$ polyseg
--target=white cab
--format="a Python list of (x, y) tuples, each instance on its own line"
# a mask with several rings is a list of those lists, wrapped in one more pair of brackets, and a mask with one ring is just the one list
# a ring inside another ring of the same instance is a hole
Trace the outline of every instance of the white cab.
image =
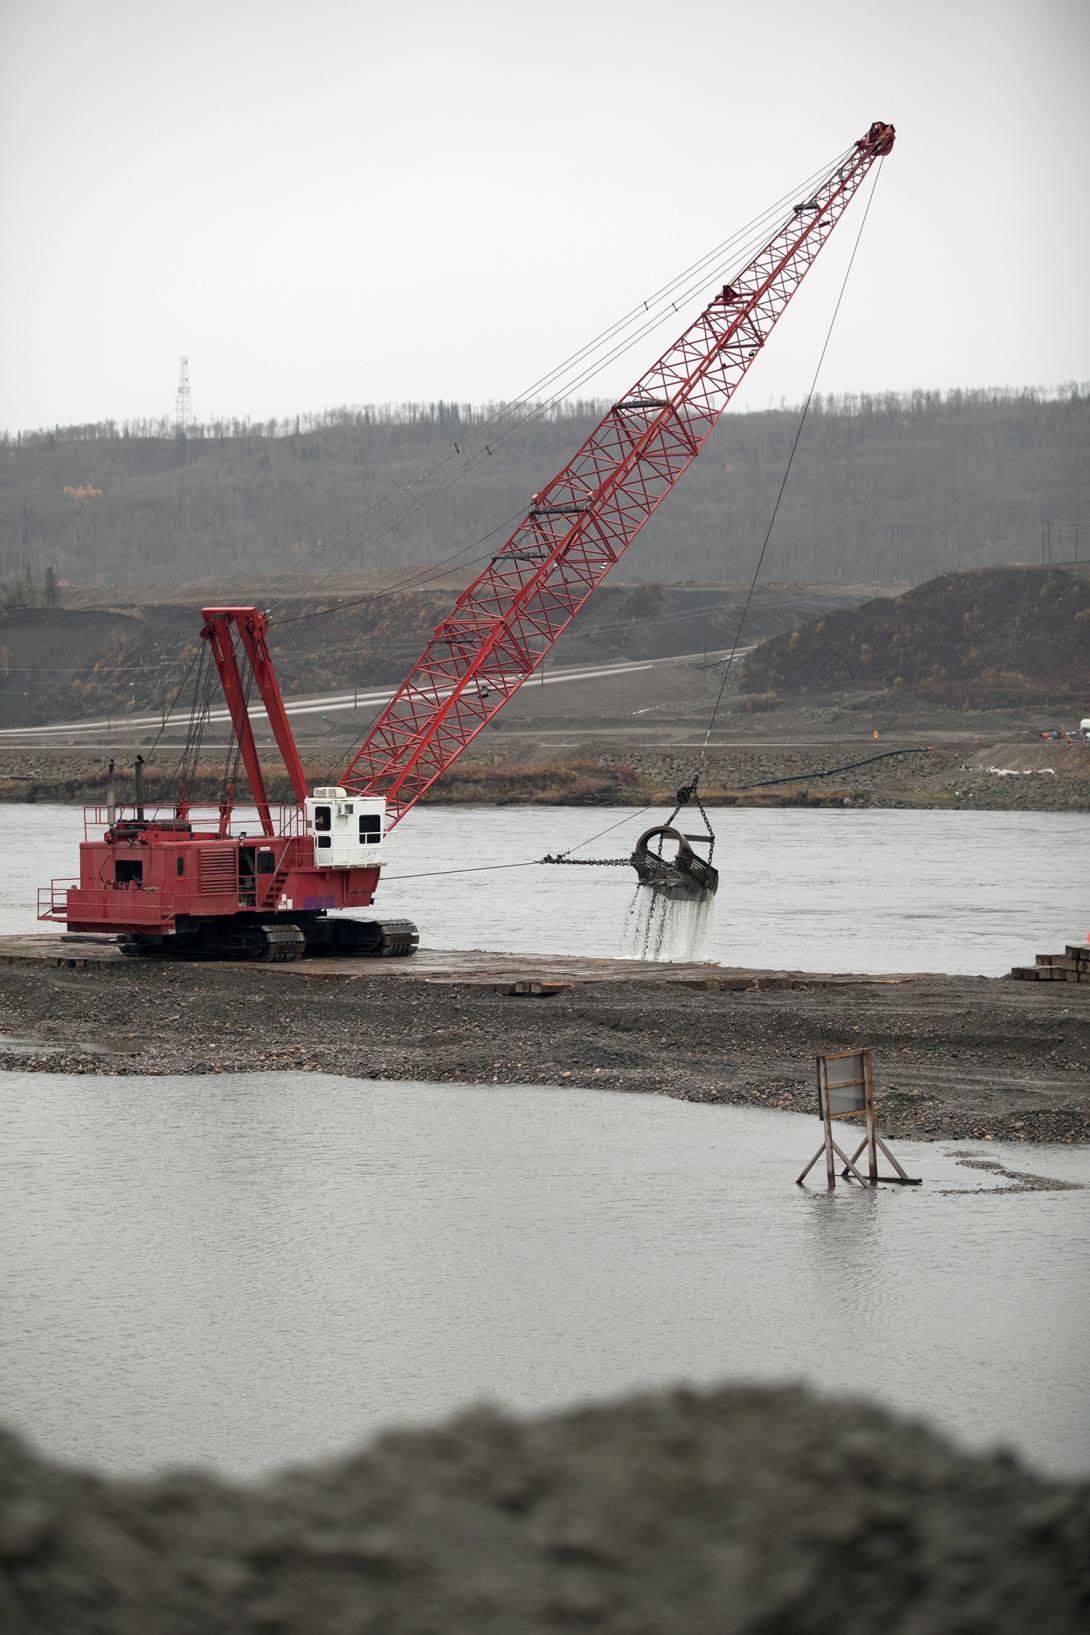
[(313, 839), (315, 866), (334, 868), (376, 866), (382, 863), (382, 842), (385, 831), (386, 802), (383, 797), (350, 795), (339, 786), (318, 786), (304, 804), (307, 834)]

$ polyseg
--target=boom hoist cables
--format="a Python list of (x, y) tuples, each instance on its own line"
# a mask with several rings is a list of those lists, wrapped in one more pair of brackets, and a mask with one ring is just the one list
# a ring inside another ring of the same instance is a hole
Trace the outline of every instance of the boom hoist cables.
[[(668, 895), (715, 894), (720, 875), (712, 862), (716, 836), (699, 795), (699, 786), (712, 733), (789, 479), (795, 457), (872, 204), (878, 176), (877, 170), (804, 404), (723, 673), (691, 781), (677, 789), (677, 803), (664, 824), (653, 825), (640, 836), (629, 860), (641, 884)], [(679, 813), (695, 806), (704, 827), (698, 833), (674, 827)], [(786, 778), (746, 787), (755, 788), (798, 780)], [(542, 861), (560, 863), (578, 861), (564, 855)], [(807, 776), (828, 776), (843, 768), (834, 768)], [(853, 765), (864, 765), (881, 755)], [(809, 203), (796, 209), (812, 208)]]
[[(511, 402), (503, 405), (423, 471), (346, 522), (274, 581), (273, 623), (319, 616), (299, 609), (299, 575), (308, 574), (307, 600), (315, 591), (314, 564), (322, 558), (318, 581), (329, 577), (356, 548), (348, 542), (358, 523), (366, 523), (370, 546), (411, 519), (413, 515), (657, 328), (715, 278), (726, 280), (707, 310), (610, 411), (573, 460), (540, 494), (542, 504), (500, 526), (516, 530), (494, 551), (387, 711), (379, 718), (346, 772), (354, 787), (377, 780), (393, 792), (390, 809), (395, 824), (484, 724), (475, 703), (489, 702), (493, 715), (534, 669), (700, 448), (872, 164), (893, 146), (893, 127), (877, 121), (863, 138), (790, 193), (694, 263)], [(449, 566), (473, 557), (497, 530), (405, 577), (419, 584)], [(388, 765), (393, 733), (412, 765)], [(434, 706), (431, 734), (419, 711), (422, 691)], [(484, 636), (489, 651), (474, 651), (476, 636)]]
[[(328, 606), (299, 608), (304, 601), (311, 603), (323, 583), (398, 532), (487, 460), (492, 459), (530, 427), (538, 423), (672, 317), (714, 278), (733, 275), (733, 270), (766, 236), (769, 223), (781, 217), (790, 200), (809, 196), (814, 185), (830, 168), (825, 164), (746, 224), (694, 261), (512, 399), (494, 408), (460, 432), (446, 449), (400, 484), (336, 525), (333, 531), (276, 574), (260, 593), (276, 625), (321, 618), (441, 579), (450, 568), (478, 567), (492, 559), (491, 553), (477, 554), (514, 525), (522, 514), (520, 509), (479, 536), (435, 561), (413, 568), (386, 587), (348, 598), (339, 597)], [(189, 645), (183, 641), (161, 651), (159, 665)], [(179, 586), (178, 591), (207, 589), (203, 577)], [(836, 166), (847, 162), (850, 148), (831, 162)], [(167, 714), (173, 715), (179, 701), (176, 695)]]
[[(870, 191), (801, 414), (724, 669), (692, 779), (677, 790), (677, 804), (664, 825), (655, 826), (640, 836), (630, 860), (641, 883), (668, 893), (716, 893), (719, 875), (712, 862), (716, 838), (698, 792), (713, 728), (721, 706), (732, 667), (788, 483), (793, 464), (876, 191), (880, 168)], [(704, 824), (700, 833), (683, 832), (674, 827), (676, 817), (694, 803)], [(748, 787), (754, 788), (795, 781), (782, 779)], [(694, 844), (704, 848), (704, 856), (693, 850)], [(674, 846), (673, 856), (666, 856), (666, 847)], [(827, 776), (840, 769), (812, 775)]]
[[(278, 595), (288, 588), (288, 580), (308, 574), (307, 596), (314, 594), (314, 566), (324, 558), (317, 582), (330, 576), (361, 548), (352, 537), (360, 523), (369, 525), (362, 545), (374, 545), (448, 490), (469, 471), (493, 457), (528, 426), (540, 421), (668, 320), (711, 281), (728, 276), (766, 239), (769, 224), (780, 219), (790, 200), (808, 196), (830, 166), (820, 168), (737, 231), (705, 253), (515, 397), (470, 426), (447, 450), (392, 492), (382, 496), (337, 526), (334, 532), (281, 573), (272, 590)], [(849, 148), (832, 161), (833, 167), (845, 164), (853, 151)]]
[(894, 127), (876, 120), (850, 153), (816, 185), (680, 336), (609, 410), (572, 459), (533, 499), (520, 524), (438, 627), (409, 676), (378, 719), (339, 781), (351, 794), (384, 796), (391, 827), (403, 817), (530, 676), (699, 452), (852, 198), (876, 162), (893, 148)]

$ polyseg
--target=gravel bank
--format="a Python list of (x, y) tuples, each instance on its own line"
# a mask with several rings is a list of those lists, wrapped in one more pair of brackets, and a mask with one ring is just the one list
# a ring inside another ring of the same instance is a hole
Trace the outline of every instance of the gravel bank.
[[(709, 806), (821, 806), (847, 804), (877, 808), (975, 810), (1090, 811), (1090, 747), (1047, 744), (1035, 740), (991, 742), (967, 736), (959, 743), (936, 742), (932, 753), (881, 760), (825, 778), (813, 774), (903, 747), (929, 743), (929, 735), (924, 730), (871, 742), (837, 737), (789, 746), (770, 741), (709, 750), (701, 784)], [(579, 805), (669, 802), (675, 789), (692, 776), (694, 750), (662, 750), (635, 742), (628, 728), (581, 736), (577, 726), (564, 734), (578, 746), (561, 751), (533, 733), (507, 731), (475, 746), (426, 797), (429, 804), (514, 804)], [(6, 745), (0, 749), (0, 802), (94, 802), (104, 799), (107, 756), (73, 749)], [(222, 783), (222, 760), (200, 767), (188, 782), (191, 799), (218, 801)], [(153, 761), (145, 776), (150, 798), (174, 801), (174, 753), (159, 767)], [(330, 779), (330, 747), (303, 746), (304, 760), (313, 783)], [(268, 786), (275, 800), (292, 798), (285, 774), (273, 768)], [(117, 750), (122, 779), (128, 777), (134, 750)], [(762, 789), (746, 789), (769, 780), (791, 780)], [(132, 798), (122, 781), (120, 799)]]
[(874, 1050), (881, 1125), (890, 1136), (1074, 1142), (1090, 1141), (1090, 990), (1083, 985), (1018, 983), (1003, 979), (934, 976), (755, 992), (707, 991), (660, 981), (585, 982), (550, 997), (513, 997), (482, 985), (419, 980), (407, 972), (376, 978), (298, 973), (288, 968), (118, 962), (95, 970), (0, 964), (0, 1031), (30, 1041), (0, 1056), (2, 1066), (45, 1071), (163, 1073), (285, 1069), (388, 1079), (582, 1085), (695, 1100), (813, 1112), (814, 1053), (868, 1043)]
[(828, 1635), (942, 1635), (949, 1633), (1075, 1635), (1090, 1616), (1090, 1486), (1041, 1483), (1010, 1459), (963, 1456), (919, 1425), (897, 1422), (876, 1409), (819, 1401), (799, 1391), (733, 1390), (703, 1396), (675, 1391), (522, 1423), (481, 1409), (434, 1431), (390, 1434), (354, 1457), (241, 1488), (193, 1473), (147, 1482), (109, 1481), (48, 1466), (11, 1437), (0, 1436), (0, 1622), (9, 1635), (215, 1635), (251, 1631), (342, 1635), (519, 1635), (579, 1628), (625, 1635)]

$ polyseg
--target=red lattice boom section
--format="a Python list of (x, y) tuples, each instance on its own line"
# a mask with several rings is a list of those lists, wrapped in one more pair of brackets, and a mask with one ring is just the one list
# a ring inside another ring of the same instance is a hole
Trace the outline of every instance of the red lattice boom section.
[(350, 792), (386, 795), (390, 827), (400, 819), (525, 682), (698, 453), (869, 169), (893, 147), (894, 127), (876, 121), (846, 161), (832, 171), (664, 355), (614, 404), (566, 467), (533, 500), (532, 506), (485, 571), (461, 596), (339, 780)]

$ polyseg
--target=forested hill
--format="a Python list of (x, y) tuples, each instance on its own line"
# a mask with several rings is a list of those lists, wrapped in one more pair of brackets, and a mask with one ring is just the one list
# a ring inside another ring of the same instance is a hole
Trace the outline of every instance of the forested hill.
[[(0, 591), (9, 601), (40, 600), (47, 570), (62, 582), (124, 584), (127, 578), (168, 583), (217, 572), (278, 567), (301, 558), (319, 541), (343, 535), (343, 546), (326, 558), (347, 569), (442, 560), (523, 511), (532, 493), (563, 465), (601, 410), (587, 403), (529, 416), (517, 430), (488, 420), (493, 410), (434, 404), (336, 411), (265, 425), (215, 423), (176, 435), (167, 422), (61, 428), (0, 438)], [(1090, 519), (1090, 390), (1071, 388), (1056, 393), (965, 391), (816, 401), (806, 422), (764, 572), (779, 581), (878, 581), (922, 576), (951, 564), (1040, 561), (1047, 521), (1055, 560), (1073, 555), (1075, 521)], [(623, 576), (663, 582), (747, 580), (767, 527), (799, 419), (798, 409), (728, 414), (692, 469), (625, 559)], [(408, 490), (387, 508), (372, 508), (408, 484)], [(1090, 524), (1084, 524), (1080, 549), (1090, 553)]]

